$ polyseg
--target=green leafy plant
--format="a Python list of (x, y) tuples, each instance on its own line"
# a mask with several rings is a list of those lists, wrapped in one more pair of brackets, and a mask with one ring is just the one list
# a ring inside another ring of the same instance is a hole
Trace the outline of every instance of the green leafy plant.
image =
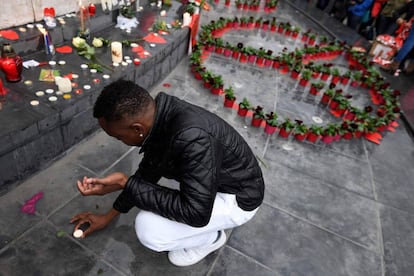
[(340, 74), (340, 72), (338, 68), (334, 68), (331, 70), (331, 74), (334, 76), (339, 76)]
[(315, 89), (321, 90), (325, 85), (325, 83), (321, 81), (317, 81), (319, 82), (313, 82), (312, 81), (311, 86), (317, 88)]
[(287, 131), (292, 131), (290, 130), (294, 129), (295, 125), (295, 123), (294, 123), (288, 118), (286, 118), (284, 122), (280, 125), (280, 127), (285, 129)]
[(309, 69), (306, 68), (302, 70), (301, 74), (301, 78), (305, 80), (309, 80), (311, 77), (312, 73), (313, 72)]
[(304, 123), (303, 125), (303, 122), (299, 120), (295, 120), (296, 122), (296, 124), (294, 128), (294, 134), (298, 134), (302, 135), (307, 133), (309, 129), (308, 128)]
[(357, 70), (355, 71), (353, 71), (352, 74), (352, 79), (355, 81), (360, 81), (362, 77), (362, 72)]
[(202, 54), (201, 50), (196, 50), (192, 52), (190, 58), (190, 63), (193, 65), (200, 65), (202, 62)]
[(152, 29), (153, 32), (162, 31), (163, 31), (167, 32), (168, 30), (167, 24), (166, 21), (159, 18), (153, 23), (151, 30)]
[(299, 27), (295, 26), (295, 28), (294, 26), (292, 32), (297, 33), (299, 33), (301, 29)]
[(269, 113), (268, 112), (265, 116), (266, 123), (271, 126), (277, 126), (278, 124), (278, 120), (277, 122), (278, 116), (276, 113), (272, 112)]
[(331, 136), (335, 136), (338, 132), (338, 124), (334, 123), (330, 123), (328, 124), (327, 124), (323, 130), (323, 134)]
[(201, 76), (203, 81), (206, 82), (211, 83), (213, 76), (212, 72), (209, 70), (204, 70), (206, 71), (202, 72)]
[(211, 83), (214, 88), (219, 88), (223, 87), (224, 83), (224, 82), (221, 75), (212, 75), (211, 78)]
[(257, 55), (260, 57), (265, 57), (266, 53), (266, 50), (262, 47), (261, 46), (257, 52)]
[(121, 15), (125, 17), (130, 19), (134, 17), (136, 12), (132, 5), (125, 5), (121, 7), (120, 8), (119, 10)]
[(239, 108), (242, 109), (251, 109), (252, 106), (251, 105), (247, 98), (243, 98), (242, 102), (239, 103)]
[(235, 100), (236, 98), (234, 94), (234, 90), (232, 86), (230, 86), (224, 90), (225, 96), (228, 100)]
[(316, 135), (322, 135), (323, 131), (323, 128), (321, 126), (315, 125), (311, 125), (309, 129), (309, 131), (310, 131)]
[(262, 106), (258, 106), (254, 109), (253, 116), (256, 119), (264, 119), (265, 117), (264, 113), (263, 108)]

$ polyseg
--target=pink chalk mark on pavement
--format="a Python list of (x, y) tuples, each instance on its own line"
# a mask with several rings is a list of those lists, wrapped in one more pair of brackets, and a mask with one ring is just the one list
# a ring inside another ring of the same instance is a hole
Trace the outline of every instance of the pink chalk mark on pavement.
[(43, 196), (43, 192), (40, 192), (36, 194), (31, 198), (25, 202), (25, 204), (21, 207), (21, 211), (24, 213), (30, 214), (34, 214), (36, 210), (35, 206), (36, 202), (40, 200)]

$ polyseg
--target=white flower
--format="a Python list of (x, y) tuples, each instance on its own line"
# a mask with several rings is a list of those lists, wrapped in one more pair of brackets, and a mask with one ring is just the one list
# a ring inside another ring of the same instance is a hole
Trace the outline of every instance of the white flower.
[(77, 48), (83, 48), (86, 46), (86, 42), (85, 39), (78, 37), (74, 37), (72, 40), (72, 44)]
[(95, 37), (92, 42), (92, 45), (95, 47), (99, 48), (103, 46), (103, 41), (100, 39)]

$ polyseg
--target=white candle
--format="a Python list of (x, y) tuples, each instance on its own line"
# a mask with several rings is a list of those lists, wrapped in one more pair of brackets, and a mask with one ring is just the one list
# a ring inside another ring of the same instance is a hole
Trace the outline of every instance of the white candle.
[(183, 15), (183, 22), (182, 26), (188, 26), (191, 22), (191, 15), (187, 12), (186, 11)]
[(107, 5), (107, 1), (105, 0), (101, 0), (101, 5), (102, 9), (104, 12), (108, 9)]
[(122, 43), (116, 41), (111, 43), (112, 63), (121, 63), (123, 58), (122, 53)]
[(58, 78), (55, 78), (55, 82), (58, 87), (59, 91), (66, 93), (71, 92), (72, 88), (72, 85), (70, 80), (66, 78), (62, 77)]
[(80, 17), (81, 27), (80, 29), (81, 33), (85, 32), (85, 25), (84, 18), (85, 20), (84, 16), (85, 8), (82, 4), (82, 0), (79, 0)]

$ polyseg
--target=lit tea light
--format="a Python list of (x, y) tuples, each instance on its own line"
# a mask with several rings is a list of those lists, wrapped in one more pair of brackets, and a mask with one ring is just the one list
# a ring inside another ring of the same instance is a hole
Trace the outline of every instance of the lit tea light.
[(100, 79), (95, 78), (94, 80), (93, 78), (93, 83), (98, 84), (100, 83)]
[(151, 54), (149, 52), (145, 51), (142, 53), (146, 56), (149, 56)]
[(61, 91), (56, 91), (56, 93), (55, 94), (59, 96), (62, 96), (63, 94), (63, 92)]
[(312, 119), (314, 122), (319, 124), (323, 123), (323, 121), (320, 117), (316, 116), (313, 116)]
[(86, 90), (90, 90), (91, 88), (91, 86), (89, 85), (85, 85), (82, 87)]
[(37, 23), (35, 26), (38, 28), (44, 28), (43, 24)]
[(111, 65), (113, 65), (113, 67), (118, 67), (119, 65), (119, 63), (115, 62)]
[(48, 94), (50, 94), (54, 93), (54, 90), (53, 89), (47, 89), (44, 91)]
[(56, 61), (49, 61), (49, 65), (52, 67), (54, 67), (56, 65)]
[(124, 56), (124, 58), (126, 61), (131, 59), (130, 56)]
[(97, 69), (92, 68), (91, 70), (90, 68), (90, 72), (93, 74), (97, 73)]
[(68, 93), (67, 93), (63, 95), (63, 98), (66, 99), (71, 99), (72, 95)]
[(288, 143), (287, 143), (283, 145), (282, 144), (282, 148), (288, 151), (290, 151), (294, 149), (293, 146)]
[[(152, 48), (156, 47), (156, 44), (152, 43), (151, 43), (148, 45)], [(144, 52), (144, 54), (145, 54), (145, 53)]]
[(66, 64), (66, 61), (62, 60), (61, 60), (57, 62), (59, 63), (58, 64), (62, 66)]
[(120, 64), (123, 66), (128, 66), (128, 63), (125, 61), (124, 61)]
[(85, 231), (90, 227), (90, 223), (88, 222), (84, 222), (86, 223), (83, 223), (77, 227), (77, 229), (73, 232), (73, 236), (76, 238), (80, 238), (83, 237), (84, 233), (84, 231)]
[(108, 79), (110, 78), (110, 75), (106, 74), (105, 73), (102, 77), (107, 80)]
[(134, 62), (130, 59), (129, 59), (125, 61), (129, 64), (133, 63)]
[(33, 29), (34, 27), (34, 25), (32, 24), (27, 24), (26, 27), (30, 29)]
[(131, 48), (139, 47), (138, 46), (138, 44), (136, 43), (132, 43), (130, 44)]
[(82, 64), (80, 65), (81, 69), (83, 69), (84, 70), (88, 68), (88, 65), (86, 64)]
[(77, 87), (79, 85), (75, 82), (74, 82), (72, 83), (71, 84), (72, 87)]
[(137, 58), (136, 57), (133, 61), (135, 65), (139, 65), (141, 63), (140, 59)]
[(79, 75), (77, 74), (72, 74), (72, 78), (74, 79), (78, 79), (79, 77)]
[(27, 86), (30, 86), (34, 83), (30, 80), (26, 80), (25, 82), (24, 80), (24, 84)]
[(34, 93), (36, 94), (35, 95), (39, 97), (43, 96), (46, 94), (42, 91), (38, 91)]
[(78, 229), (74, 231), (73, 236), (73, 237), (77, 238), (81, 238), (83, 235), (83, 231), (80, 229)]
[(82, 94), (82, 89), (76, 89), (75, 92), (75, 94)]
[(27, 31), (26, 28), (22, 27), (21, 27), (17, 29), (21, 32), (26, 32)]
[(58, 101), (57, 100), (58, 98), (56, 96), (52, 96), (47, 99), (52, 102)]
[(31, 100), (33, 101), (30, 101), (30, 103), (32, 106), (36, 106), (39, 105), (39, 101), (35, 100)]

